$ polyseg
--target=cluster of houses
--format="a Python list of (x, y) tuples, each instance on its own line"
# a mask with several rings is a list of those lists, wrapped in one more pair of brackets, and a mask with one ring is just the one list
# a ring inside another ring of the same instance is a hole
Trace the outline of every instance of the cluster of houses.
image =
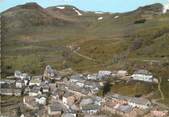
[[(99, 71), (98, 73), (90, 74), (85, 75), (76, 73), (70, 75), (64, 76), (58, 71), (54, 69), (49, 65), (47, 65), (44, 71), (43, 75), (35, 76), (31, 76), (26, 73), (23, 73), (19, 71), (15, 71), (14, 76), (9, 78), (11, 80), (1, 80), (0, 82), (1, 86), (0, 93), (2, 95), (19, 96), (23, 96), (23, 103), (25, 107), (35, 111), (37, 117), (46, 117), (51, 116), (66, 117), (76, 117), (80, 113), (89, 115), (104, 111), (114, 114), (118, 114), (127, 117), (134, 117), (142, 112), (146, 112), (152, 108), (153, 106), (150, 100), (144, 98), (132, 97), (124, 96), (117, 94), (106, 95), (105, 97), (101, 97), (97, 96), (98, 92), (99, 92), (100, 88), (104, 86), (104, 81), (108, 78), (115, 78), (129, 76), (127, 71), (121, 70), (115, 72), (109, 71)], [(145, 70), (138, 70), (131, 75), (130, 79), (138, 81), (151, 82), (159, 82), (154, 80), (153, 74)], [(157, 114), (161, 111), (155, 111), (151, 112)], [(24, 117), (24, 113), (21, 115)], [(167, 112), (166, 116), (168, 114), (168, 110)]]
[(144, 110), (145, 112), (151, 109), (152, 107), (152, 102), (151, 104), (150, 100), (143, 98), (133, 97), (125, 96), (117, 94), (112, 94), (114, 95), (110, 95), (105, 97), (105, 102), (107, 103), (104, 103), (103, 110), (108, 111), (112, 113), (121, 115), (126, 117), (130, 117), (133, 116), (133, 117), (137, 116), (143, 113), (139, 113), (139, 110)]

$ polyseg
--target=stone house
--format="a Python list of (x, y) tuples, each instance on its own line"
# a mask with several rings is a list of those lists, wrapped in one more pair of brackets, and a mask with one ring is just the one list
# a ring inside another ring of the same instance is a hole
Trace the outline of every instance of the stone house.
[(27, 108), (32, 109), (34, 110), (39, 109), (38, 103), (36, 101), (35, 97), (31, 96), (24, 96), (23, 101), (23, 102), (26, 106)]
[(135, 80), (147, 82), (153, 82), (153, 74), (150, 72), (146, 70), (137, 70), (139, 71), (135, 71), (133, 75), (130, 77), (134, 80)]
[(17, 69), (14, 73), (14, 77), (19, 78), (21, 77), (22, 72), (18, 70)]
[(65, 92), (65, 93), (62, 98), (62, 101), (64, 105), (68, 108), (69, 108), (69, 106), (73, 105), (75, 103), (76, 99), (75, 95), (74, 94), (69, 92)]
[(83, 113), (94, 114), (98, 112), (99, 112), (100, 109), (98, 105), (88, 104), (89, 105), (85, 105), (81, 107), (81, 109)]
[(121, 104), (128, 104), (128, 101), (132, 98), (130, 97), (117, 94), (115, 94), (111, 96), (112, 102), (112, 103)]
[(88, 74), (87, 77), (88, 80), (97, 80), (97, 74), (96, 73), (94, 74)]
[(35, 100), (38, 104), (45, 105), (46, 105), (47, 99), (45, 96), (37, 96), (36, 98), (35, 96)]
[(54, 102), (56, 103), (53, 103), (49, 105), (48, 106), (48, 114), (51, 116), (60, 117), (63, 111), (62, 105), (58, 102)]
[(76, 117), (76, 113), (65, 113), (60, 117)]
[(40, 86), (40, 85), (42, 81), (42, 76), (33, 76), (30, 81), (29, 84), (29, 86), (36, 86), (34, 85), (39, 86)]
[(22, 88), (26, 85), (25, 84), (23, 80), (16, 80), (16, 86), (15, 84), (16, 88)]
[(84, 76), (81, 74), (76, 74), (71, 76), (69, 81), (72, 83), (78, 82), (79, 81), (83, 81), (84, 80)]
[(101, 107), (102, 99), (98, 97), (84, 97), (81, 101), (79, 105), (80, 105), (80, 109), (81, 109), (83, 113), (87, 113), (91, 114), (99, 112)]
[(47, 65), (44, 72), (43, 76), (44, 78), (48, 78), (52, 80), (61, 80), (61, 75), (60, 77), (59, 71), (58, 73), (55, 69), (51, 69), (53, 68), (49, 65)]
[(128, 75), (128, 72), (125, 70), (121, 70), (117, 71), (117, 76), (120, 77), (124, 77)]
[(7, 88), (0, 88), (0, 93), (1, 95), (12, 96), (21, 96), (22, 94), (22, 90), (21, 89)]
[(50, 92), (50, 88), (48, 83), (44, 82), (41, 82), (40, 87), (42, 88), (42, 92), (45, 93), (49, 93)]
[(110, 76), (111, 76), (112, 72), (110, 71), (99, 71), (97, 75), (97, 76), (99, 79), (106, 78)]
[(39, 96), (37, 95), (42, 94), (41, 89), (42, 91), (41, 87), (35, 86), (34, 87), (29, 89), (29, 96)]
[(128, 103), (129, 105), (135, 108), (145, 109), (149, 109), (151, 107), (151, 103), (148, 99), (142, 98), (138, 98), (134, 97), (130, 99)]

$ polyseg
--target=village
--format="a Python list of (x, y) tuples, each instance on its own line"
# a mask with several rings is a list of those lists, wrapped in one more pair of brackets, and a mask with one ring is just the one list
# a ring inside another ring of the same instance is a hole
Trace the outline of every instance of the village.
[(139, 117), (137, 116), (146, 117), (165, 117), (169, 116), (168, 109), (162, 108), (149, 99), (145, 97), (139, 96), (128, 96), (115, 93), (109, 93), (103, 96), (98, 95), (99, 91), (106, 85), (105, 83), (109, 79), (113, 79), (116, 81), (120, 80), (126, 82), (134, 81), (137, 82), (143, 82), (153, 84), (158, 84), (159, 82), (157, 78), (154, 78), (153, 74), (147, 70), (141, 69), (136, 71), (130, 75), (126, 70), (112, 71), (105, 71), (107, 70), (98, 71), (98, 73), (86, 73), (82, 74), (73, 72), (71, 69), (60, 71), (55, 70), (48, 64), (45, 69), (43, 74), (38, 76), (31, 76), (27, 73), (23, 73), (20, 71), (15, 71), (13, 76), (9, 76), (4, 80), (0, 80), (1, 87), (0, 92), (1, 95), (10, 96), (22, 96), (24, 108), (30, 109), (33, 113), (22, 113), (21, 116), (22, 117), (34, 116), (39, 117), (82, 117), (105, 117), (113, 115), (118, 115), (124, 117)]

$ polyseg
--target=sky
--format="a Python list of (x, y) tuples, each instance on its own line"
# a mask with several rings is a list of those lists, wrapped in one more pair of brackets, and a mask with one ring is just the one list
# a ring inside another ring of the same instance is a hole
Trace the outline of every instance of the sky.
[(4, 11), (9, 8), (29, 2), (35, 2), (42, 6), (42, 7), (46, 7), (44, 8), (51, 6), (62, 5), (66, 4), (73, 5), (82, 10), (89, 11), (95, 11), (112, 12), (126, 12), (134, 10), (141, 6), (143, 6), (155, 3), (160, 3), (165, 4), (169, 3), (169, 0), (0, 0), (0, 12)]

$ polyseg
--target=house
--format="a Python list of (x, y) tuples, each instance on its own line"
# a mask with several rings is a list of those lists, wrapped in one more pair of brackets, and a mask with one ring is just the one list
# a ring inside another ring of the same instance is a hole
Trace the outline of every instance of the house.
[(90, 89), (90, 90), (92, 94), (96, 94), (99, 90), (100, 86), (101, 87), (100, 83), (96, 82), (89, 81), (85, 81), (84, 88), (89, 89)]
[(9, 80), (0, 80), (0, 87), (3, 88), (8, 88), (12, 86), (10, 85), (14, 85), (15, 81), (11, 84), (7, 81)]
[(104, 100), (100, 97), (97, 96), (95, 97), (94, 98), (95, 101), (93, 102), (97, 105), (101, 106), (103, 101)]
[(107, 96), (105, 99), (104, 105), (102, 106), (102, 110), (110, 112), (110, 113), (119, 115), (123, 117), (137, 117), (137, 113), (138, 111), (137, 110), (133, 110), (133, 107), (128, 104), (124, 103), (126, 104), (120, 103), (118, 103), (114, 101), (112, 101), (112, 97), (111, 96)]
[(5, 82), (0, 81), (0, 87), (3, 88), (8, 88), (10, 86)]
[(80, 109), (81, 109), (83, 113), (87, 113), (91, 114), (96, 113), (100, 110), (102, 101), (102, 98), (98, 97), (84, 97), (81, 101), (79, 105), (80, 105)]
[(4, 88), (0, 88), (0, 95), (4, 95), (11, 96), (13, 95), (13, 90), (11, 89)]
[(52, 80), (61, 80), (61, 77), (57, 71), (53, 69), (52, 68), (50, 65), (47, 65), (45, 69), (43, 77), (46, 78), (48, 78)]
[(88, 74), (87, 77), (88, 80), (97, 80), (97, 74), (96, 73), (94, 74)]
[(80, 105), (81, 106), (91, 104), (97, 105), (101, 106), (102, 100), (102, 98), (97, 96), (91, 97), (90, 96), (88, 97), (89, 96), (85, 97), (81, 100)]
[(26, 105), (27, 108), (35, 110), (35, 109), (39, 109), (38, 103), (36, 102), (35, 97), (29, 96), (24, 96), (23, 99), (23, 104)]
[(48, 114), (51, 116), (60, 117), (62, 113), (63, 109), (61, 104), (59, 102), (55, 102), (49, 105), (48, 106)]
[(85, 80), (81, 80), (76, 82), (75, 81), (75, 85), (79, 86), (80, 87), (84, 87)]
[(65, 113), (60, 117), (76, 117), (76, 113)]
[(81, 74), (75, 74), (77, 75), (73, 75), (71, 76), (69, 81), (72, 83), (74, 83), (78, 81), (83, 81), (84, 80), (84, 76)]
[(133, 109), (131, 106), (126, 104), (122, 105), (117, 104), (114, 108), (118, 111), (124, 113), (128, 113), (132, 111)]
[(33, 85), (40, 86), (42, 79), (42, 77), (40, 76), (33, 76), (29, 83), (29, 86), (35, 86)]
[(92, 88), (90, 89), (99, 88), (100, 87), (100, 83), (98, 82), (89, 81), (85, 81), (84, 86), (86, 88)]
[(134, 80), (135, 80), (147, 82), (153, 82), (153, 77), (152, 73), (146, 70), (137, 70), (139, 71), (135, 71), (133, 75), (130, 77)]
[(94, 114), (98, 112), (99, 112), (100, 108), (98, 105), (89, 104), (87, 105), (83, 105), (81, 108), (81, 109), (83, 113)]
[(165, 110), (161, 110), (155, 109), (157, 110), (153, 110), (150, 112), (153, 117), (166, 117), (167, 116), (169, 111)]
[(22, 88), (26, 85), (25, 84), (23, 80), (16, 80), (16, 86), (15, 84), (16, 88)]
[(41, 90), (42, 90), (41, 87), (35, 86), (33, 88), (29, 89), (29, 96), (37, 96), (42, 93)]
[(145, 109), (149, 109), (151, 107), (151, 103), (148, 99), (142, 98), (138, 98), (134, 97), (130, 99), (128, 103), (129, 105), (135, 108)]
[(13, 89), (13, 95), (16, 96), (21, 96), (22, 94), (22, 89)]
[(128, 104), (128, 101), (132, 98), (130, 97), (117, 94), (115, 94), (111, 96), (112, 102), (118, 104)]
[[(38, 110), (38, 112), (36, 113), (36, 117), (49, 117), (48, 112), (46, 107), (45, 108), (41, 108), (40, 110)], [(32, 117), (32, 116), (28, 116), (28, 117)], [(27, 116), (26, 116), (27, 117)], [(34, 116), (33, 116), (34, 117)]]
[(117, 72), (119, 71), (112, 71), (111, 77), (113, 78), (117, 77)]
[(42, 105), (46, 105), (47, 99), (45, 96), (38, 96), (35, 98), (35, 102), (37, 102), (37, 103)]
[(124, 77), (128, 75), (128, 72), (125, 70), (121, 70), (117, 71), (117, 76), (120, 77)]
[(51, 92), (54, 92), (57, 88), (55, 83), (49, 83), (49, 87)]
[(73, 93), (67, 92), (63, 95), (62, 100), (63, 103), (68, 109), (70, 105), (73, 105), (76, 100), (76, 98)]
[(49, 84), (46, 82), (41, 82), (40, 86), (42, 89), (43, 94), (44, 93), (48, 93), (50, 90)]
[(11, 88), (13, 89), (9, 88), (4, 89), (6, 88), (0, 88), (0, 95), (14, 96), (21, 96), (22, 94), (22, 90), (20, 89), (15, 89)]
[(15, 86), (15, 82), (17, 81), (13, 80), (0, 80), (0, 84), (1, 86), (4, 85), (8, 87), (10, 87)]
[(30, 80), (30, 76), (26, 73), (22, 73), (20, 76), (20, 78), (21, 80), (28, 79)]
[(98, 77), (99, 79), (111, 76), (112, 72), (110, 71), (99, 71), (98, 73)]
[[(55, 100), (59, 100), (59, 93), (56, 89), (55, 91), (52, 91), (51, 94), (52, 98), (57, 99)], [(63, 91), (63, 93), (64, 93), (64, 92)]]
[(22, 72), (18, 70), (17, 69), (14, 73), (14, 77), (19, 78), (21, 77)]
[(74, 104), (72, 105), (71, 105), (69, 109), (72, 111), (70, 112), (76, 113), (80, 111), (80, 109), (78, 104)]
[(90, 92), (91, 91), (85, 88), (82, 88), (78, 86), (73, 84), (69, 84), (68, 89), (72, 91), (70, 92), (72, 92), (77, 95), (82, 96), (90, 95), (89, 94)]

